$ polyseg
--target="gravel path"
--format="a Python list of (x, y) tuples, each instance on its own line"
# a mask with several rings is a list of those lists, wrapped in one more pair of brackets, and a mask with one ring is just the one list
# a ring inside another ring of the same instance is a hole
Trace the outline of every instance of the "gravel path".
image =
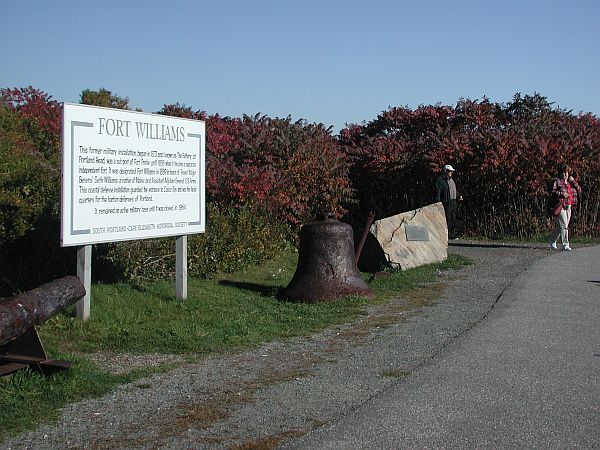
[[(22, 434), (0, 444), (0, 449), (129, 448), (143, 449), (220, 448), (273, 448), (328, 422), (363, 403), (432, 358), (452, 340), (469, 329), (486, 315), (515, 276), (549, 253), (542, 245), (485, 245), (455, 240), (448, 251), (470, 257), (475, 263), (459, 270), (443, 273), (437, 282), (425, 290), (427, 297), (420, 299), (425, 306), (406, 312), (407, 298), (371, 308), (357, 323), (336, 327), (310, 337), (271, 343), (253, 351), (214, 357), (126, 385), (101, 398), (77, 403), (65, 408), (59, 421)], [(97, 361), (116, 371), (133, 363), (131, 355), (121, 359), (99, 354)]]

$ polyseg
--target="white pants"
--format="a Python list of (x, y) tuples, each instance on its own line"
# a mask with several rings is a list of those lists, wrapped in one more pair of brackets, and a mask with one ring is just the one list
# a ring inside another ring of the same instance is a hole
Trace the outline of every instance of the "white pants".
[(569, 245), (568, 228), (571, 217), (571, 205), (564, 207), (559, 214), (556, 219), (556, 226), (550, 235), (549, 242), (552, 243), (556, 243), (559, 236), (561, 237), (561, 241), (564, 247)]

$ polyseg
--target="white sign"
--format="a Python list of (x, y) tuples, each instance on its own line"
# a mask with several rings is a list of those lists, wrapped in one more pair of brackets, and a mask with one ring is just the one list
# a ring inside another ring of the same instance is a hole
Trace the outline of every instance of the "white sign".
[(66, 246), (201, 233), (205, 231), (205, 123), (201, 121), (176, 118), (167, 116), (65, 103), (63, 113), (61, 246)]

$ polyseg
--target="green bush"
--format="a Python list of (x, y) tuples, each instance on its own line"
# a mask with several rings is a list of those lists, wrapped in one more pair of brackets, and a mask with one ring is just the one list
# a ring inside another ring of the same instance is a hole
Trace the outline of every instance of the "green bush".
[(0, 89), (0, 296), (10, 295), (17, 291), (30, 289), (57, 277), (75, 272), (74, 249), (62, 249), (59, 244), (60, 212), (60, 131), (61, 105), (45, 93), (30, 87), (21, 89)]
[[(212, 205), (207, 205), (207, 228), (205, 234), (192, 235), (188, 237), (188, 276), (206, 279), (219, 272), (232, 272), (264, 261), (273, 257), (285, 246), (287, 231), (286, 227), (266, 216), (258, 214), (250, 206), (237, 209), (232, 207), (222, 211)], [(143, 284), (147, 281), (175, 277), (175, 237), (166, 238), (131, 241), (98, 246), (97, 256), (98, 264), (102, 269), (97, 272), (100, 278), (107, 274), (119, 274), (122, 280)]]
[(70, 249), (61, 249), (59, 245), (60, 172), (55, 163), (55, 155), (50, 151), (47, 156), (36, 143), (35, 127), (4, 105), (0, 105), (0, 296), (10, 295), (17, 291), (30, 289), (54, 278), (73, 273), (75, 269), (73, 253)]
[(4, 245), (21, 237), (27, 232), (33, 229), (35, 222), (58, 202), (60, 172), (54, 167), (37, 151), (28, 135), (22, 122), (18, 116), (7, 108), (0, 106), (0, 246)]

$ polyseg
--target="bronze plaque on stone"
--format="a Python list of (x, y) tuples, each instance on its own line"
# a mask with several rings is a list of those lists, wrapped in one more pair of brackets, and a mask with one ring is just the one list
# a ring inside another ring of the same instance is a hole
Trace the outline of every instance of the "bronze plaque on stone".
[(429, 235), (427, 226), (417, 225), (405, 225), (406, 241), (429, 241)]

